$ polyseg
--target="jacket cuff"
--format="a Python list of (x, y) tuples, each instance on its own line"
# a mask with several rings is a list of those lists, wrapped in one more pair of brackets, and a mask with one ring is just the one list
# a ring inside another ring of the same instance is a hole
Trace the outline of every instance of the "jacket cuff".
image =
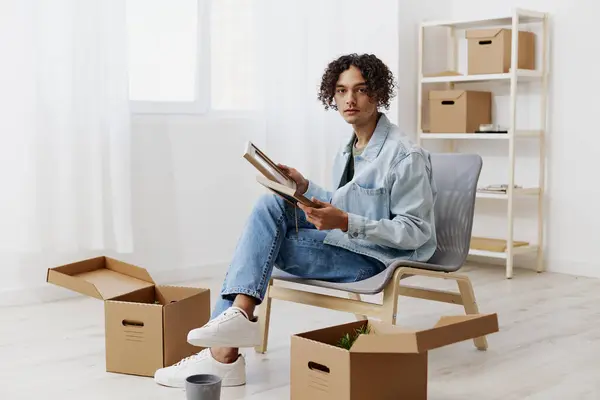
[(327, 196), (327, 192), (316, 184), (309, 180), (308, 183), (308, 187), (306, 191), (303, 195), (310, 200), (310, 199), (314, 197), (315, 198), (325, 202), (330, 201), (326, 198)]
[(365, 230), (367, 221), (365, 217), (354, 214), (348, 213), (348, 226), (347, 235), (352, 239), (365, 239)]

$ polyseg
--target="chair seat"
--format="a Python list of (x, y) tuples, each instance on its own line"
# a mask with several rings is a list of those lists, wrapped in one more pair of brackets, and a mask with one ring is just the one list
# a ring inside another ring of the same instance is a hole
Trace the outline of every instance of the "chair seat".
[(364, 280), (348, 283), (338, 283), (326, 281), (309, 279), (302, 278), (288, 273), (276, 268), (273, 271), (272, 278), (284, 281), (300, 284), (337, 290), (353, 293), (371, 295), (381, 293), (393, 276), (397, 268), (404, 267), (408, 267), (428, 270), (443, 271), (443, 267), (436, 265), (425, 263), (402, 260), (394, 263), (378, 274)]
[(339, 283), (301, 278), (277, 269), (274, 269), (272, 277), (274, 279), (300, 284), (332, 289), (361, 294), (375, 294), (381, 291), (389, 278), (389, 269), (384, 270), (379, 274), (365, 280), (348, 283)]

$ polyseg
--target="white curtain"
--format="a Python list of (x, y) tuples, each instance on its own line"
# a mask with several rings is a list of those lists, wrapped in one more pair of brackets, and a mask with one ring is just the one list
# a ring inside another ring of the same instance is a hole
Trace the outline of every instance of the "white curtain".
[[(266, 151), (279, 161), (295, 167), (308, 177), (324, 185), (331, 185), (330, 178), (331, 164), (335, 152), (342, 141), (346, 140), (352, 130), (334, 110), (326, 112), (317, 100), (317, 93), (323, 72), (329, 62), (341, 55), (349, 53), (373, 53), (384, 61), (394, 72), (398, 70), (399, 39), (398, 34), (398, 0), (326, 0), (285, 1), (277, 0), (256, 0), (254, 4), (255, 37), (257, 50), (258, 92), (263, 95), (258, 106), (262, 111), (266, 130)], [(393, 102), (388, 114), (394, 123), (397, 115), (397, 103)]]
[[(0, 166), (0, 255), (13, 260), (31, 256), (38, 260), (63, 254), (75, 257), (86, 252), (114, 250), (120, 252), (132, 251), (130, 196), (130, 136), (127, 74), (125, 1), (118, 0), (1, 0), (0, 5)], [(43, 280), (46, 264), (35, 268), (35, 282)]]

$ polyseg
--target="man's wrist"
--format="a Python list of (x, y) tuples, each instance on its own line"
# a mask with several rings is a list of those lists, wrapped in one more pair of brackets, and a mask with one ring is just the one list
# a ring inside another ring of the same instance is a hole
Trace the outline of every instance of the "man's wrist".
[(302, 195), (306, 193), (308, 189), (309, 185), (309, 181), (306, 179), (304, 179), (304, 183), (303, 181), (299, 188), (299, 194), (303, 194)]
[(348, 213), (344, 212), (343, 211), (342, 221), (342, 225), (340, 228), (343, 232), (347, 232), (349, 227), (349, 218)]

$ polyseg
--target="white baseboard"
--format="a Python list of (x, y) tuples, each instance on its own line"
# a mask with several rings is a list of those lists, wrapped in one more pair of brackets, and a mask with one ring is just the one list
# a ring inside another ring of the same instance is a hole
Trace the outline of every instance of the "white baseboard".
[[(467, 262), (475, 265), (480, 264), (484, 264), (497, 266), (502, 267), (506, 265), (506, 260), (502, 259), (497, 259), (485, 257), (475, 256), (470, 255), (467, 259)], [(515, 258), (513, 268), (517, 268), (529, 270), (536, 270), (535, 260), (530, 258), (525, 257)]]
[(600, 278), (600, 265), (597, 263), (590, 263), (574, 261), (565, 261), (556, 262), (558, 261), (553, 262), (548, 265), (547, 270), (549, 272), (571, 275), (582, 277), (595, 278)]
[[(48, 283), (37, 285), (37, 286), (13, 289), (9, 289), (0, 291), (0, 307), (19, 306), (43, 303), (79, 297), (82, 295)], [(228, 264), (227, 262), (223, 262), (193, 267), (181, 268), (173, 270), (150, 272), (154, 281), (158, 284), (177, 284), (182, 282), (206, 279), (224, 276), (225, 270)]]
[[(600, 264), (571, 261), (547, 260), (545, 271), (555, 273), (573, 276), (593, 278), (600, 278)], [(531, 257), (521, 257), (516, 259), (515, 258), (514, 267), (518, 268), (536, 271), (536, 266), (535, 259)], [(496, 265), (500, 267), (505, 266), (505, 260), (498, 260), (489, 258), (485, 258), (473, 256), (469, 256), (468, 261), (473, 264), (483, 264)]]

